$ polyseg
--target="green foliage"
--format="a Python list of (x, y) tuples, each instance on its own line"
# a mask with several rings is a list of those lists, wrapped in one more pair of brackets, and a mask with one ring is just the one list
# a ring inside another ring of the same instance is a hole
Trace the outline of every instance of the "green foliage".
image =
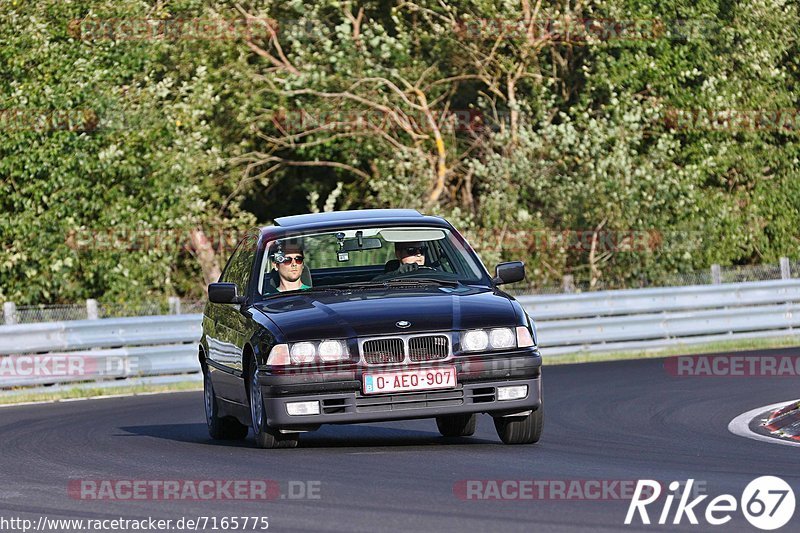
[[(704, 115), (798, 109), (800, 15), (796, 4), (784, 1), (613, 0), (584, 4), (580, 11), (566, 11), (561, 3), (542, 3), (539, 19), (650, 21), (653, 34), (641, 39), (536, 40), (524, 31), (525, 3), (472, 1), (248, 2), (237, 4), (185, 0), (155, 4), (134, 0), (50, 0), (38, 3), (4, 2), (0, 10), (0, 109), (4, 109), (0, 149), (0, 298), (21, 304), (70, 302), (86, 298), (139, 301), (171, 295), (202, 296), (202, 272), (188, 244), (188, 230), (201, 227), (219, 247), (218, 260), (224, 264), (232, 241), (248, 226), (298, 212), (375, 207), (411, 207), (450, 218), (469, 238), (488, 265), (504, 259), (526, 259), (533, 284), (557, 283), (565, 273), (601, 288), (656, 283), (674, 273), (707, 268), (709, 264), (775, 263), (780, 255), (799, 256), (800, 195), (798, 130), (675, 125), (676, 110)], [(80, 21), (136, 19), (235, 20), (243, 17), (239, 8), (255, 18), (251, 42), (244, 38), (82, 39)], [(630, 232), (647, 241), (631, 248), (608, 246)], [(480, 118), (480, 124), (458, 122), (453, 113)], [(69, 111), (71, 123), (46, 121)]]
[[(0, 51), (0, 99), (6, 117), (20, 109), (23, 116), (36, 117), (78, 111), (85, 120), (77, 125), (47, 124), (40, 127), (26, 118), (5, 127), (0, 138), (0, 236), (4, 246), (0, 256), (0, 299), (21, 303), (64, 302), (90, 297), (137, 301), (165, 294), (202, 294), (197, 266), (184, 250), (188, 228), (216, 222), (210, 214), (215, 195), (225, 191), (210, 180), (224, 165), (227, 152), (209, 121), (220, 107), (220, 73), (211, 73), (207, 64), (197, 61), (186, 51), (164, 42), (127, 42), (80, 40), (70, 28), (70, 21), (96, 17), (155, 17), (142, 2), (108, 3), (97, 7), (91, 2), (52, 2), (12, 7), (5, 3), (0, 38), (6, 44)], [(154, 246), (155, 235), (162, 242)]]

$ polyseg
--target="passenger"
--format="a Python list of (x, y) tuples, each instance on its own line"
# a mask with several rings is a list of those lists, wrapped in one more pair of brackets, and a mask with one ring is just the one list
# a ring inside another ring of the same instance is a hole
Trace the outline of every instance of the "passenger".
[(289, 243), (283, 245), (283, 251), (279, 250), (271, 255), (273, 269), (277, 271), (279, 283), (276, 288), (278, 292), (294, 290), (306, 290), (312, 287), (303, 283), (301, 279), (304, 268), (304, 253), (301, 245)]

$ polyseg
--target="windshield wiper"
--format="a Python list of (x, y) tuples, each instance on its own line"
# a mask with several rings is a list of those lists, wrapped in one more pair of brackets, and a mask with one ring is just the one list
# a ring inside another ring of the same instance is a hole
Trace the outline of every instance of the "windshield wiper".
[(289, 291), (270, 293), (263, 294), (262, 297), (264, 299), (276, 296), (285, 295), (295, 296), (300, 295), (311, 292), (322, 292), (326, 291), (335, 292), (341, 292), (346, 289), (346, 287), (340, 286), (320, 286), (318, 287), (311, 287), (307, 289), (301, 289)]
[(412, 278), (395, 278), (386, 280), (386, 283), (393, 285), (426, 285), (433, 284), (442, 285), (450, 287), (456, 287), (459, 285), (458, 281), (452, 280), (445, 280), (434, 278), (419, 278), (416, 277)]
[(302, 293), (306, 292), (325, 291), (331, 291), (340, 292), (346, 288), (339, 285), (331, 285), (329, 286), (322, 286), (312, 287), (304, 290), (298, 291)]
[(346, 290), (352, 288), (386, 288), (387, 286), (386, 281), (370, 281), (366, 282), (361, 282), (343, 283), (327, 286), (325, 288), (330, 288), (338, 290)]

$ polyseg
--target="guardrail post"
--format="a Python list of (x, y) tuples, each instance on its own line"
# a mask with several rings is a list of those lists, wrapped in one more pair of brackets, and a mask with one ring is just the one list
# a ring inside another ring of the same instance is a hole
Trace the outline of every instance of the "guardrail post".
[(563, 293), (574, 293), (575, 291), (574, 283), (574, 279), (573, 275), (564, 275), (562, 282)]
[(173, 297), (168, 297), (169, 314), (181, 314), (181, 302), (179, 297)]
[(790, 265), (788, 257), (780, 257), (780, 261), (781, 279), (786, 280), (790, 279), (791, 276), (790, 271)]
[(3, 307), (4, 319), (5, 325), (12, 325), (17, 324), (16, 308), (16, 304), (13, 302), (4, 302)]
[(711, 265), (711, 269), (712, 283), (715, 284), (721, 284), (721, 269), (719, 264), (713, 264)]
[(92, 320), (97, 320), (99, 317), (97, 300), (93, 299), (87, 299), (86, 302), (87, 315), (87, 319)]

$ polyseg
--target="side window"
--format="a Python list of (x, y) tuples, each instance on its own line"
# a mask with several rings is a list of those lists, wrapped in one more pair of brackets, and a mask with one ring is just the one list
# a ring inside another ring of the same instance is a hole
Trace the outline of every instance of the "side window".
[(231, 282), (236, 284), (240, 295), (244, 294), (247, 288), (251, 276), (252, 268), (256, 250), (257, 236), (249, 232), (239, 244), (230, 259), (221, 278), (222, 282)]

